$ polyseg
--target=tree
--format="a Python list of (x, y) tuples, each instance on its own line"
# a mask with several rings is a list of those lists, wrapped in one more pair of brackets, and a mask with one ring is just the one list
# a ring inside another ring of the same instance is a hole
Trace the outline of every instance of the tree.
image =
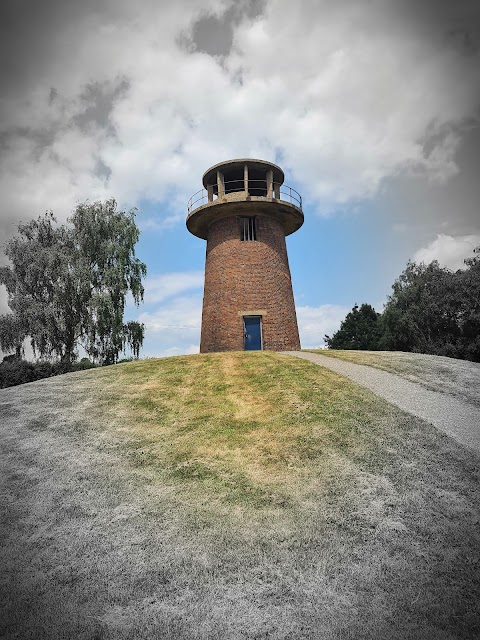
[(379, 348), (378, 344), (380, 336), (379, 315), (371, 305), (367, 304), (362, 304), (360, 309), (356, 303), (355, 305), (342, 322), (339, 330), (331, 337), (325, 335), (325, 340), (329, 348), (334, 349), (350, 349), (375, 350)]
[(480, 246), (474, 250), (475, 255), (465, 260), (466, 269), (453, 272), (446, 268), (441, 268), (436, 260), (428, 264), (410, 262), (392, 287), (393, 293), (389, 298), (382, 315), (383, 334), (381, 344), (383, 348), (434, 354), (480, 361)]
[[(80, 203), (66, 225), (58, 226), (52, 213), (48, 212), (42, 217), (18, 226), (18, 235), (6, 244), (6, 255), (10, 258), (12, 266), (0, 268), (0, 282), (6, 285), (12, 316), (0, 317), (0, 332), (2, 349), (12, 343), (8, 336), (15, 335), (17, 343), (21, 336), (30, 335), (33, 349), (42, 356), (56, 355), (67, 365), (74, 361), (78, 344), (82, 345), (90, 356), (104, 364), (115, 362), (128, 344), (137, 356), (144, 337), (144, 326), (134, 322), (124, 323), (123, 319), (126, 297), (130, 291), (137, 306), (143, 298), (142, 277), (146, 275), (146, 266), (135, 257), (135, 245), (139, 237), (134, 211), (117, 211), (115, 199), (104, 202)], [(19, 328), (16, 334), (12, 333), (12, 326)]]
[(0, 315), (0, 349), (4, 352), (8, 353), (14, 351), (17, 359), (21, 358), (23, 354), (23, 344), (24, 340), (27, 336), (27, 331), (16, 314), (7, 314), (3, 315)]
[(455, 278), (456, 292), (461, 301), (457, 315), (459, 337), (457, 341), (459, 356), (473, 361), (480, 362), (480, 245), (474, 249), (474, 256), (465, 260), (466, 269), (459, 271), (455, 274)]
[(61, 330), (57, 320), (58, 304), (56, 298), (55, 284), (68, 270), (64, 261), (65, 251), (62, 251), (65, 234), (54, 226), (55, 219), (50, 211), (44, 216), (25, 224), (19, 224), (18, 229), (19, 235), (11, 239), (6, 245), (5, 253), (12, 263), (11, 267), (6, 266), (0, 269), (0, 282), (6, 286), (9, 304), (14, 314), (2, 317), (0, 333), (3, 337), (2, 342), (2, 350), (9, 351), (15, 348), (18, 354), (24, 338), (30, 334), (33, 344), (39, 344), (41, 353), (48, 351), (45, 345), (46, 337), (50, 335), (58, 345), (60, 337), (56, 334)]
[(393, 291), (387, 302), (382, 316), (383, 331), (382, 344), (385, 348), (453, 356), (458, 357), (456, 345), (459, 334), (458, 317), (461, 312), (461, 295), (456, 284), (456, 275), (446, 268), (441, 268), (436, 260), (429, 264), (409, 262), (406, 268), (392, 286)]
[(133, 211), (126, 213), (116, 211), (116, 204), (114, 200), (110, 200), (105, 203), (83, 204), (78, 205), (70, 221), (73, 225), (73, 234), (74, 244), (82, 259), (82, 271), (87, 272), (91, 287), (90, 295), (85, 296), (82, 317), (86, 340), (85, 348), (89, 355), (106, 363), (114, 362), (127, 343), (137, 356), (144, 337), (144, 326), (134, 322), (123, 324), (123, 318), (126, 296), (130, 290), (136, 304), (143, 300), (142, 276), (146, 276), (146, 265), (135, 258), (134, 247), (139, 238), (139, 231), (135, 223), (135, 215)]

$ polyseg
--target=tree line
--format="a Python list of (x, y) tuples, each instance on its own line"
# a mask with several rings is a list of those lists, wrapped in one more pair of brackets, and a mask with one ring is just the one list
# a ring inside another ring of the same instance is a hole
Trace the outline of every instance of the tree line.
[(383, 312), (379, 314), (370, 304), (355, 305), (342, 322), (340, 328), (332, 337), (325, 336), (326, 345), (332, 349), (397, 350), (446, 356), (480, 362), (480, 246), (474, 250), (474, 256), (465, 260), (465, 269), (454, 271), (440, 266), (437, 260), (427, 264), (410, 262), (393, 285)]
[(59, 225), (51, 211), (35, 220), (18, 225), (18, 234), (5, 244), (5, 253), (11, 265), (0, 267), (0, 283), (6, 286), (9, 306), (12, 312), (0, 316), (0, 348), (7, 353), (14, 353), (7, 360), (22, 360), (24, 339), (29, 338), (35, 355), (45, 360), (60, 363), (60, 370), (71, 370), (78, 358), (78, 347), (83, 348), (90, 362), (103, 365), (118, 362), (119, 354), (129, 347), (137, 358), (144, 338), (144, 326), (136, 321), (124, 322), (125, 297), (130, 293), (137, 306), (143, 299), (144, 290), (141, 279), (146, 275), (146, 265), (135, 257), (135, 245), (139, 239), (134, 210), (126, 212), (118, 210), (114, 198), (104, 202), (80, 203), (65, 225)]

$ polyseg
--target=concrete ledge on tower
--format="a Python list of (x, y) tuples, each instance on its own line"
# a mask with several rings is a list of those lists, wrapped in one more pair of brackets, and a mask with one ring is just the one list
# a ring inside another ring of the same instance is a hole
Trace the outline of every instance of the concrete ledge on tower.
[(301, 228), (304, 220), (301, 195), (295, 190), (283, 184), (283, 171), (276, 164), (254, 159), (239, 159), (220, 163), (207, 170), (203, 177), (204, 188), (192, 196), (188, 204), (187, 227), (190, 232), (200, 238), (207, 239), (208, 228), (213, 221), (232, 216), (251, 216), (253, 211), (259, 215), (273, 216), (280, 222), (287, 236)]

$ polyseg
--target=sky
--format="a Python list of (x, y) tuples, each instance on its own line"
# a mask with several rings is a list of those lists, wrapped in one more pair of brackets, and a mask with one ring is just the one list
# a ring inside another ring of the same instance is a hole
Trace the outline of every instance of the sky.
[[(136, 255), (147, 264), (144, 305), (127, 307), (126, 318), (140, 320), (146, 327), (143, 358), (199, 352), (205, 242), (189, 234), (185, 226), (188, 198), (201, 187), (202, 174), (211, 164), (245, 156), (274, 162), (284, 168), (285, 182), (303, 195), (305, 225), (287, 240), (302, 347), (321, 347), (325, 333), (331, 335), (354, 304), (368, 302), (381, 312), (394, 282), (409, 260), (428, 262), (436, 258), (442, 265), (457, 270), (480, 242), (480, 6), (477, 0), (445, 0), (418, 2), (411, 0), (295, 0), (175, 0), (82, 0), (3, 0), (0, 30), (0, 244), (15, 234), (17, 224), (51, 211), (64, 223), (79, 202), (115, 197), (121, 209), (137, 208), (137, 223), (142, 231)], [(8, 312), (6, 291), (0, 287), (0, 313)]]

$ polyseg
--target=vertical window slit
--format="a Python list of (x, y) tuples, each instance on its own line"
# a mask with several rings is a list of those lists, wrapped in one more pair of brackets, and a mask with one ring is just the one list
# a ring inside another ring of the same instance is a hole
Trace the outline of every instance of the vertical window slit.
[(241, 217), (242, 222), (241, 227), (241, 241), (256, 241), (257, 237), (256, 230), (256, 217)]

